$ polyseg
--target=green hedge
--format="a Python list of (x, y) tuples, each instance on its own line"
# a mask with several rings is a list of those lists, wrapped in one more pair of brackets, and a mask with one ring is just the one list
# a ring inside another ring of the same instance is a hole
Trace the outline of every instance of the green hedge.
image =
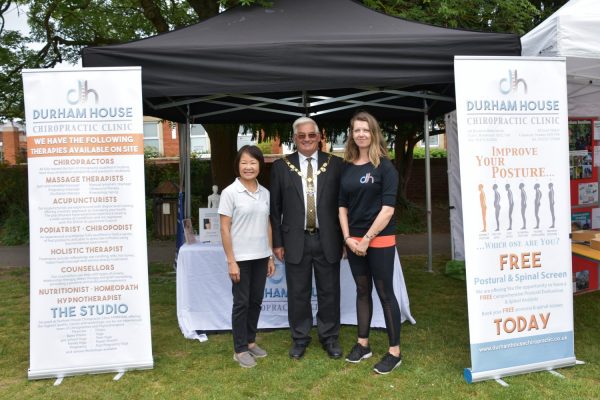
[[(447, 156), (447, 152), (445, 149), (439, 148), (430, 148), (430, 158), (446, 158)], [(421, 147), (415, 147), (413, 152), (415, 160), (416, 159), (424, 159), (425, 157), (425, 148)]]
[(16, 166), (10, 166), (0, 163), (0, 221), (3, 221), (11, 212), (11, 207), (16, 206), (21, 209), (26, 213), (28, 212), (28, 204), (27, 167), (22, 165)]
[(6, 245), (14, 245), (28, 243), (28, 190), (27, 167), (23, 165), (14, 166), (10, 166), (0, 163), (0, 243)]
[[(447, 158), (447, 150), (440, 148), (430, 148), (430, 158)], [(413, 155), (414, 159), (425, 159), (425, 149), (421, 147), (415, 147), (413, 150)], [(395, 153), (393, 150), (389, 150), (389, 155), (390, 159), (395, 159)]]
[[(180, 182), (179, 171), (179, 162), (163, 163), (157, 163), (152, 160), (147, 160), (145, 164), (145, 179), (146, 197), (151, 198), (153, 190), (157, 188), (160, 183), (164, 181), (170, 181), (179, 186)], [(191, 197), (199, 197), (203, 199), (205, 204), (207, 196), (212, 193), (212, 186), (211, 167), (210, 160), (202, 160), (198, 158), (191, 158), (190, 163)]]
[[(27, 165), (9, 166), (0, 163), (0, 245), (12, 245), (25, 244), (29, 242), (28, 199)], [(179, 186), (179, 162), (165, 163), (159, 164), (150, 160), (145, 161), (145, 178), (146, 212), (147, 229), (149, 238), (153, 238), (153, 192), (162, 181), (171, 181)], [(192, 158), (190, 164), (191, 186), (192, 218), (197, 221), (198, 217), (198, 208), (206, 206), (206, 199), (212, 192), (212, 184), (210, 160), (203, 160)]]
[[(145, 179), (147, 206), (146, 210), (147, 218), (147, 229), (149, 233), (149, 238), (153, 238), (153, 216), (152, 201), (154, 197), (153, 192), (161, 182), (166, 181), (172, 182), (179, 186), (180, 182), (178, 162), (168, 163), (157, 163), (152, 160), (146, 160), (145, 169)], [(190, 160), (191, 201), (193, 227), (197, 226), (198, 216), (198, 208), (207, 206), (207, 198), (212, 192), (212, 186), (211, 165), (210, 160), (202, 160), (193, 156)]]

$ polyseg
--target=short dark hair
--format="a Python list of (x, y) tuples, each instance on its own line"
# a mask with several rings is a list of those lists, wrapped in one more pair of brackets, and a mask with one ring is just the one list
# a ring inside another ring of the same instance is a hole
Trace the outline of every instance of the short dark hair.
[(264, 157), (262, 152), (257, 146), (251, 145), (243, 145), (239, 150), (236, 156), (234, 163), (234, 173), (236, 177), (239, 177), (239, 167), (241, 158), (244, 153), (248, 154), (251, 157), (255, 159), (259, 162), (259, 173), (263, 171), (265, 163), (264, 162)]

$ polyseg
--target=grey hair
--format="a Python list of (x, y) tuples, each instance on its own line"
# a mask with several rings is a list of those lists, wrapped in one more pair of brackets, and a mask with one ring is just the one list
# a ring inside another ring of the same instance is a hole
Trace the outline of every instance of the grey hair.
[(293, 124), (293, 130), (294, 136), (297, 132), (297, 129), (300, 125), (308, 123), (312, 123), (313, 124), (315, 128), (315, 132), (319, 133), (319, 129), (317, 123), (312, 119), (308, 117), (302, 116), (295, 120)]

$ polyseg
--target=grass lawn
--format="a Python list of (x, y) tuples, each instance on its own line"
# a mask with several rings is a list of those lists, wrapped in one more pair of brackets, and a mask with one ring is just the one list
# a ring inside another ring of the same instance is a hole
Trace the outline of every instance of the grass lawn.
[[(150, 275), (153, 350), (155, 364), (154, 370), (127, 372), (120, 381), (112, 381), (113, 374), (85, 375), (66, 378), (60, 386), (53, 386), (54, 380), (28, 381), (27, 376), (29, 361), (29, 277), (27, 269), (0, 269), (0, 393), (2, 399), (229, 399), (255, 398), (276, 399), (331, 399), (335, 398), (364, 399), (402, 398), (407, 399), (600, 399), (600, 292), (575, 296), (575, 347), (577, 358), (588, 364), (558, 370), (567, 379), (561, 379), (546, 372), (541, 372), (504, 378), (510, 386), (506, 388), (492, 381), (467, 385), (462, 378), (462, 369), (470, 364), (465, 282), (446, 277), (443, 273), (446, 258), (434, 258), (434, 273), (425, 272), (426, 257), (402, 257), (402, 263), (416, 325), (403, 324), (401, 337), (404, 362), (400, 368), (387, 376), (376, 375), (370, 369), (387, 348), (387, 337), (384, 331), (372, 331), (371, 342), (375, 357), (353, 366), (341, 360), (330, 360), (318, 345), (314, 331), (313, 342), (302, 361), (292, 361), (286, 356), (290, 343), (288, 330), (276, 330), (260, 333), (258, 341), (270, 354), (267, 358), (259, 360), (256, 369), (240, 369), (232, 359), (232, 339), (229, 333), (211, 334), (205, 343), (184, 339), (177, 324), (175, 276), (170, 265), (151, 264)], [(340, 340), (346, 353), (355, 341), (355, 327), (343, 326)]]

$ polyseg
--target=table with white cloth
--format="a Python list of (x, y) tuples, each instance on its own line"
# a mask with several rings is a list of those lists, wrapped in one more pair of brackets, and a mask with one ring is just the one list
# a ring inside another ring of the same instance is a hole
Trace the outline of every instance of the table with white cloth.
[[(225, 254), (221, 245), (195, 243), (183, 245), (178, 252), (176, 281), (177, 297), (177, 313), (179, 325), (185, 337), (191, 339), (198, 338), (197, 331), (231, 330), (232, 294), (231, 290), (232, 284), (229, 277)], [(285, 276), (285, 264), (275, 259), (276, 272), (267, 279), (258, 328), (284, 328), (289, 327), (287, 311), (287, 288)], [(341, 287), (341, 324), (356, 325), (356, 287), (349, 267), (348, 260), (344, 259), (341, 263), (340, 283)], [(408, 297), (398, 254), (396, 253), (395, 259), (393, 283), (395, 293), (400, 305), (402, 323), (406, 320), (414, 324), (414, 320), (410, 313)], [(373, 291), (373, 310), (372, 327), (385, 327), (381, 304), (374, 289)], [(317, 310), (316, 290), (313, 277), (312, 304), (314, 318)]]

